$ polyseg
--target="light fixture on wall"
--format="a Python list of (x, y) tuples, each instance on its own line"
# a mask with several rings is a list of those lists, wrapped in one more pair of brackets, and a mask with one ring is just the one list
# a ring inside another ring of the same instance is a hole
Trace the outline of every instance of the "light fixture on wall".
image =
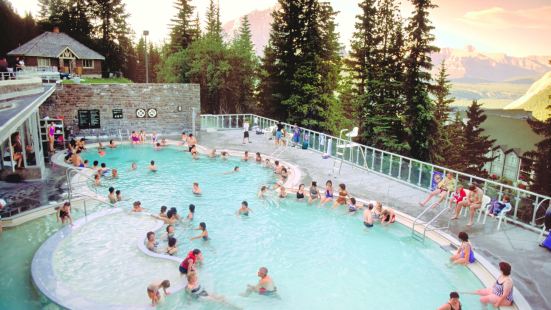
[(182, 106), (178, 106), (177, 109), (178, 112), (181, 112), (182, 110)]

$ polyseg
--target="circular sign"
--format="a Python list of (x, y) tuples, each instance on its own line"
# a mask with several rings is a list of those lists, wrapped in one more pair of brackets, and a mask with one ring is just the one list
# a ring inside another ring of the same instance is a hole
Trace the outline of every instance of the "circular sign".
[(136, 116), (139, 118), (144, 118), (146, 114), (146, 113), (145, 109), (140, 109), (142, 108), (136, 110)]
[(157, 115), (157, 110), (153, 108), (149, 108), (151, 109), (148, 109), (147, 114), (148, 112), (148, 117), (153, 118), (155, 118)]

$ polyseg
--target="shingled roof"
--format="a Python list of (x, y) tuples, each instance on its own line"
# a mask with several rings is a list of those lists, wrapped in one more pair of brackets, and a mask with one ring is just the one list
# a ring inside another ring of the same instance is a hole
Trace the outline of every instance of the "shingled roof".
[(105, 57), (77, 41), (64, 33), (52, 32), (44, 32), (44, 33), (34, 38), (26, 43), (11, 51), (6, 55), (13, 56), (31, 56), (51, 58), (58, 58), (61, 53), (68, 47), (75, 55), (79, 59), (92, 59), (105, 60)]

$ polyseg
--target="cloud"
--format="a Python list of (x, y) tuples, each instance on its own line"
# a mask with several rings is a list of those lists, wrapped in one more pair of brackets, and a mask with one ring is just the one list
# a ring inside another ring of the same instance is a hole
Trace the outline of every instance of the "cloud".
[(510, 29), (551, 29), (551, 6), (543, 6), (545, 7), (516, 10), (510, 10), (499, 7), (494, 7), (477, 11), (471, 11), (464, 14), (459, 20), (465, 23), (480, 27), (503, 30)]

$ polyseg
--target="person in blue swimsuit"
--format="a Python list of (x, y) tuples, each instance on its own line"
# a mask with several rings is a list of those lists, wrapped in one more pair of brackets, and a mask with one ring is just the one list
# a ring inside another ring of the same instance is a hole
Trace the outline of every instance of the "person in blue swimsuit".
[(237, 213), (238, 217), (240, 215), (244, 216), (248, 216), (250, 211), (251, 213), (252, 211), (253, 210), (248, 207), (248, 203), (247, 201), (243, 201), (241, 204), (241, 206), (238, 210)]
[(457, 250), (455, 254), (450, 257), (450, 261), (454, 264), (466, 265), (470, 263), (474, 263), (475, 259), (473, 250), (472, 249), (472, 245), (470, 244), (468, 234), (465, 232), (459, 232), (458, 237), (461, 241), (461, 245)]
[(321, 198), (320, 202), (320, 206), (321, 206), (328, 202), (333, 200), (333, 187), (331, 179), (326, 182), (326, 185), (325, 196)]
[(506, 262), (499, 262), (499, 268), (502, 274), (497, 278), (495, 283), (494, 283), (493, 287), (479, 290), (476, 291), (475, 294), (480, 295), (480, 302), (484, 304), (492, 304), (496, 308), (504, 306), (511, 306), (513, 303), (513, 282), (510, 276), (511, 272), (511, 266)]
[(200, 235), (190, 238), (190, 241), (192, 241), (196, 239), (202, 239), (205, 241), (207, 241), (209, 239), (208, 234), (208, 232), (206, 228), (206, 223), (202, 222), (198, 225), (200, 226), (194, 230), (200, 230), (202, 231)]

